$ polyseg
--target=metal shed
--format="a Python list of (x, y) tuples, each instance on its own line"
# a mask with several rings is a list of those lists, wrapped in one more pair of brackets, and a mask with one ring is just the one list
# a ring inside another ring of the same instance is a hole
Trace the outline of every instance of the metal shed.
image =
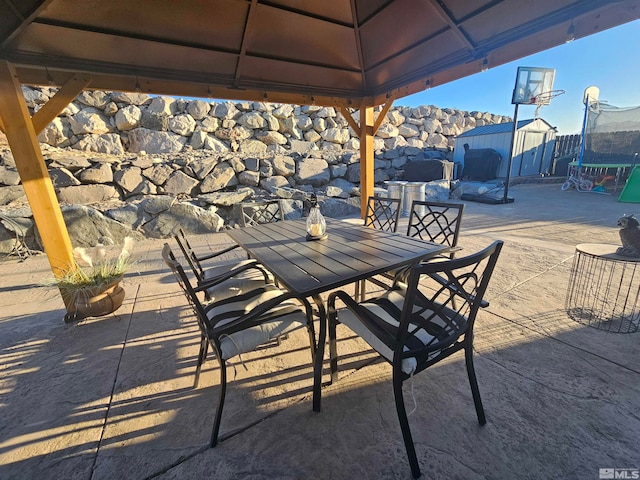
[[(556, 129), (543, 119), (538, 118), (519, 121), (514, 142), (511, 176), (519, 176), (538, 175), (549, 171), (555, 143)], [(491, 148), (497, 151), (502, 157), (497, 173), (497, 177), (506, 177), (510, 143), (513, 131), (513, 122), (477, 127), (461, 134), (455, 139), (454, 156), (454, 164), (464, 164), (465, 144), (471, 149)]]

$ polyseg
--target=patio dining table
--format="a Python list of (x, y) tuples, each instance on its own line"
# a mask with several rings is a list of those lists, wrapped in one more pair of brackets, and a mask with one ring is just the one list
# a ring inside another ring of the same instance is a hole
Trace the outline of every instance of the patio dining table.
[(447, 251), (449, 247), (395, 233), (382, 231), (356, 224), (327, 218), (327, 240), (306, 241), (306, 219), (299, 219), (265, 224), (228, 231), (229, 236), (253, 257), (268, 268), (285, 288), (301, 297), (311, 297), (317, 306), (320, 320), (317, 350), (314, 365), (313, 410), (320, 411), (323, 361), (327, 326), (326, 308), (320, 294), (405, 265), (412, 264)]

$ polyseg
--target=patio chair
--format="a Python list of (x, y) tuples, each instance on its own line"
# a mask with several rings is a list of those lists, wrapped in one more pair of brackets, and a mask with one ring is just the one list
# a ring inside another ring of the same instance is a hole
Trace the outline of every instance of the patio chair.
[(198, 386), (201, 367), (206, 357), (209, 346), (213, 349), (220, 365), (220, 394), (209, 447), (215, 447), (218, 442), (218, 437), (227, 386), (226, 362), (233, 357), (252, 351), (257, 347), (299, 328), (306, 326), (309, 336), (312, 364), (315, 357), (316, 347), (312, 308), (306, 299), (297, 297), (291, 293), (282, 291), (273, 284), (265, 284), (260, 287), (237, 296), (204, 305), (197, 296), (207, 288), (206, 284), (195, 287), (191, 284), (183, 268), (174, 256), (169, 245), (165, 244), (162, 253), (164, 261), (174, 274), (196, 316), (201, 334), (201, 339), (194, 381), (194, 389)]
[(266, 283), (273, 283), (273, 278), (266, 268), (253, 259), (237, 260), (223, 263), (204, 269), (202, 262), (216, 258), (235, 249), (239, 245), (234, 245), (209, 254), (198, 256), (190, 244), (184, 231), (181, 227), (174, 237), (197, 280), (199, 286), (206, 282), (208, 286), (205, 292), (207, 300), (219, 300), (240, 294), (251, 289), (262, 286)]
[[(383, 231), (393, 232), (397, 231), (401, 200), (400, 199), (375, 196), (371, 196), (368, 198), (366, 214), (364, 221), (364, 225)], [(365, 279), (355, 283), (355, 297), (363, 299), (366, 286)]]
[(396, 232), (397, 230), (400, 211), (400, 199), (382, 197), (378, 196), (372, 196), (368, 198), (367, 209), (364, 224), (366, 226), (370, 226), (379, 230), (391, 232)]
[(284, 220), (284, 211), (281, 199), (276, 200), (270, 200), (262, 202), (244, 203), (240, 205), (241, 215), (241, 222), (243, 227), (251, 226), (259, 224), (271, 223)]
[[(414, 200), (411, 208), (407, 230), (407, 237), (418, 237), (423, 240), (446, 245), (452, 248), (450, 252), (426, 261), (433, 261), (439, 259), (449, 259), (454, 258), (458, 240), (464, 208), (464, 204), (458, 203), (434, 202)], [(410, 267), (404, 267), (385, 273), (379, 276), (394, 283), (398, 281), (406, 281), (406, 277)], [(389, 284), (378, 278), (374, 277), (367, 280), (384, 288), (389, 288)], [(364, 300), (365, 292), (365, 283), (363, 279), (359, 298), (360, 302)]]
[[(407, 231), (407, 237), (418, 237), (423, 240), (448, 246), (452, 249), (447, 253), (442, 254), (426, 261), (434, 261), (454, 258), (461, 226), (464, 204), (460, 203), (437, 202), (421, 201), (415, 200), (412, 205)], [(410, 267), (405, 267), (392, 273), (395, 281), (405, 281)]]
[[(502, 246), (502, 241), (497, 241), (482, 251), (462, 258), (411, 266), (407, 284), (396, 284), (393, 288), (377, 298), (358, 303), (344, 291), (332, 292), (328, 298), (328, 327), (332, 382), (337, 380), (338, 362), (336, 339), (336, 326), (338, 322), (347, 326), (364, 340), (392, 366), (392, 382), (397, 413), (412, 473), (415, 479), (421, 475), (404, 404), (402, 386), (404, 381), (460, 350), (464, 350), (467, 373), (479, 423), (483, 426), (486, 422), (473, 364), (473, 327), (480, 304), (489, 282)], [(433, 291), (420, 284), (422, 277), (436, 275), (441, 278), (440, 288)], [(336, 300), (341, 300), (346, 307), (337, 310)], [(451, 302), (455, 296), (458, 302), (455, 308)]]

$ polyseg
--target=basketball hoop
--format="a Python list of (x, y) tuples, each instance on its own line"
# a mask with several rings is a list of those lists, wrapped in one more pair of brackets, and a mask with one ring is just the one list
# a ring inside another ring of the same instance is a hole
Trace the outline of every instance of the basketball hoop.
[(565, 90), (552, 90), (543, 92), (531, 98), (530, 104), (537, 106), (534, 116), (537, 119), (539, 112), (540, 108), (543, 106), (549, 105), (552, 99), (565, 93)]

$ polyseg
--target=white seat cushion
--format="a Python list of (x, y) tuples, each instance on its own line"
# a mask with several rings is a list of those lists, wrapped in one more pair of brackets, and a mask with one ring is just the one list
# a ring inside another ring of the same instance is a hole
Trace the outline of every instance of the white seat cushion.
[[(264, 315), (267, 319), (262, 323), (232, 334), (220, 336), (221, 356), (225, 360), (242, 353), (252, 351), (258, 346), (282, 335), (306, 325), (307, 321), (305, 310), (298, 301), (289, 299), (282, 302)], [(272, 283), (265, 286), (263, 282), (262, 287), (228, 299), (223, 302), (216, 302), (207, 310), (207, 315), (214, 325), (214, 332), (221, 327), (239, 319), (254, 308), (284, 293)]]
[[(392, 363), (394, 352), (365, 326), (353, 312), (346, 308), (338, 309), (338, 320), (352, 330), (382, 356)], [(399, 313), (403, 309), (404, 297), (397, 289), (386, 293), (380, 298), (388, 300), (398, 309), (397, 320), (380, 305), (369, 301), (359, 304), (364, 308), (395, 329), (399, 327)], [(417, 345), (425, 346), (439, 342), (438, 338), (428, 332), (423, 327), (415, 332), (411, 338), (413, 349)], [(417, 367), (417, 360), (414, 356), (403, 359), (401, 368), (404, 373), (411, 375)], [(447, 324), (439, 317), (435, 316), (428, 321), (436, 328), (443, 331), (448, 329)], [(427, 310), (421, 315), (425, 318), (433, 314), (433, 311)], [(431, 352), (428, 358), (435, 357), (440, 351)], [(402, 350), (406, 351), (410, 348), (405, 345)], [(414, 326), (409, 326), (409, 331), (413, 331)], [(415, 307), (414, 311), (420, 310)]]
[[(265, 281), (263, 273), (259, 270), (255, 268), (250, 268), (219, 284), (213, 286), (207, 289), (207, 293), (212, 300), (216, 301), (236, 296), (264, 285)], [(205, 281), (209, 279), (215, 278), (232, 270), (254, 262), (254, 260), (246, 260), (227, 263), (209, 268), (205, 271)]]

